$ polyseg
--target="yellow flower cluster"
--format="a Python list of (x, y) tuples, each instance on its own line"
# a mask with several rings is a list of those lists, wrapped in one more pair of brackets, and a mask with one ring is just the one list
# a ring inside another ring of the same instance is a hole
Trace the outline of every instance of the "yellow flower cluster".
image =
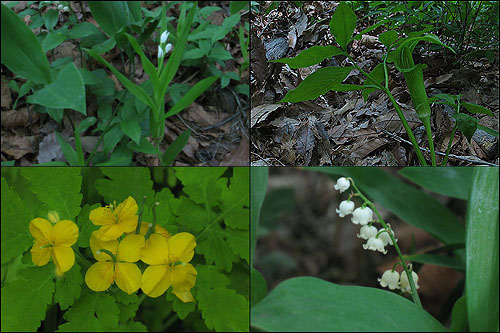
[[(128, 294), (132, 294), (141, 288), (145, 294), (151, 297), (157, 297), (163, 294), (170, 286), (174, 287), (172, 291), (182, 302), (194, 302), (191, 290), (196, 282), (197, 270), (189, 263), (193, 257), (196, 244), (193, 234), (182, 232), (172, 236), (165, 228), (156, 225), (154, 231), (146, 241), (145, 236), (151, 224), (142, 221), (139, 234), (134, 233), (138, 225), (137, 204), (133, 197), (128, 197), (124, 202), (94, 209), (90, 212), (89, 219), (96, 225), (101, 226), (99, 230), (92, 232), (90, 240), (90, 247), (97, 262), (88, 269), (85, 275), (85, 282), (90, 289), (97, 292), (106, 291), (114, 282), (122, 290)], [(34, 263), (39, 266), (46, 265), (52, 256), (59, 276), (70, 269), (74, 263), (74, 254), (71, 248), (78, 238), (78, 228), (73, 222), (66, 220), (58, 222), (53, 226), (49, 221), (41, 218), (36, 218), (30, 222), (30, 231), (35, 239), (35, 244), (31, 250)], [(142, 274), (136, 263), (140, 260), (149, 265)], [(121, 235), (126, 235), (120, 240)]]

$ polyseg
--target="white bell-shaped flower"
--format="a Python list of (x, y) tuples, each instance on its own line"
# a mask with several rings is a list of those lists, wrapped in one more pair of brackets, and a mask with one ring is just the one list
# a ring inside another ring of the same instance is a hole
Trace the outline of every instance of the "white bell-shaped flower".
[(336, 184), (334, 186), (335, 190), (339, 190), (340, 192), (341, 193), (348, 189), (350, 186), (350, 182), (347, 178), (343, 177), (342, 177), (338, 179)]
[(355, 224), (366, 225), (373, 220), (373, 214), (372, 210), (368, 207), (359, 207), (354, 210), (352, 219), (350, 220)]
[(163, 44), (167, 41), (169, 34), (169, 33), (167, 30), (165, 31), (161, 34), (160, 40), (161, 44)]
[[(377, 232), (380, 232), (379, 237), (383, 242), (385, 247), (386, 246), (389, 245), (387, 244), (394, 245), (391, 238), (388, 233), (384, 228), (382, 228)], [(394, 236), (394, 233), (392, 229), (390, 229), (391, 234)], [(397, 242), (397, 240), (395, 237), (395, 241)]]
[(164, 53), (166, 54), (172, 49), (172, 45), (173, 44), (169, 43), (165, 46)]
[(338, 216), (343, 217), (352, 213), (354, 209), (354, 202), (349, 200), (345, 200), (341, 202), (338, 209), (336, 209), (336, 212), (340, 215)]
[(383, 273), (383, 274), (381, 278), (377, 278), (379, 282), (382, 287), (389, 287), (389, 289), (394, 290), (398, 288), (399, 288), (399, 283), (400, 277), (398, 272), (396, 271), (388, 270)]
[(366, 240), (368, 240), (369, 238), (373, 238), (377, 235), (377, 231), (378, 232), (376, 227), (367, 225), (363, 225), (365, 226), (361, 227), (360, 231), (357, 235), (358, 238), (362, 238)]
[[(403, 292), (411, 292), (411, 287), (408, 278), (406, 274), (406, 270), (401, 273), (400, 282), (400, 287)], [(418, 280), (418, 274), (413, 271), (412, 270), (412, 275), (416, 290), (417, 289), (419, 289)]]
[(164, 54), (163, 48), (159, 45), (158, 46), (158, 59), (162, 58)]
[(386, 254), (387, 252), (384, 247), (383, 242), (380, 238), (370, 237), (364, 245), (363, 243), (363, 249), (367, 250), (378, 251), (384, 253), (382, 254)]

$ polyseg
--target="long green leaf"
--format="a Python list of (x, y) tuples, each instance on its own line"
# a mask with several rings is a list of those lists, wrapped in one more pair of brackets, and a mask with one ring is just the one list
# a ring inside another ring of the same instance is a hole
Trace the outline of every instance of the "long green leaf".
[(268, 178), (268, 167), (254, 167), (250, 169), (251, 175), (251, 199), (250, 203), (251, 211), (251, 258), (251, 263), (253, 263), (253, 257), (256, 245), (257, 237), (257, 232), (260, 216), (260, 212), (267, 192)]
[(138, 55), (140, 56), (143, 67), (146, 72), (152, 80), (154, 89), (156, 91), (160, 88), (159, 83), (159, 79), (158, 74), (155, 67), (151, 62), (145, 55), (140, 46), (133, 36), (130, 35), (126, 33), (125, 35)]
[(276, 62), (288, 64), (292, 68), (298, 68), (311, 66), (319, 63), (324, 60), (340, 54), (345, 54), (344, 51), (336, 47), (328, 45), (329, 46), (321, 46), (317, 45), (300, 52), (296, 57), (290, 58), (283, 58), (270, 61), (271, 62)]
[(94, 18), (99, 25), (102, 30), (109, 36), (113, 38), (116, 33), (129, 23), (129, 18), (130, 14), (128, 5), (126, 1), (90, 1), (88, 4), (90, 10)]
[(251, 309), (251, 326), (259, 330), (289, 332), (311, 332), (320, 331), (357, 332), (361, 331), (372, 332), (386, 332), (393, 331), (397, 332), (414, 331), (426, 332), (447, 331), (439, 322), (428, 313), (407, 299), (392, 292), (380, 289), (356, 286), (342, 286), (312, 277), (291, 278), (281, 283), (262, 300)]
[(140, 100), (147, 105), (152, 109), (155, 110), (155, 104), (154, 102), (144, 89), (139, 86), (135, 84), (122, 74), (113, 66), (103, 58), (99, 54), (93, 50), (89, 49), (84, 49), (85, 51), (97, 60), (108, 67), (111, 71), (120, 81), (124, 86)]
[(498, 330), (499, 320), (499, 169), (495, 167), (474, 167), (473, 181), (469, 196), (469, 201), (467, 213), (467, 235), (466, 248), (467, 256), (466, 287), (467, 309), (470, 332), (493, 332)]
[(191, 133), (190, 130), (185, 130), (187, 131), (182, 132), (171, 144), (167, 149), (162, 157), (162, 164), (166, 166), (170, 166), (174, 161), (175, 159), (183, 149), (187, 143)]
[(70, 166), (76, 166), (81, 165), (83, 164), (79, 164), (78, 157), (76, 152), (64, 139), (58, 132), (55, 132), (56, 136), (56, 138), (59, 144), (64, 155)]
[(46, 84), (50, 83), (52, 79), (48, 60), (40, 44), (34, 34), (18, 16), (10, 9), (2, 4), (1, 7), (1, 60), (13, 73), (26, 79), (31, 80), (37, 83)]
[(216, 76), (211, 76), (200, 81), (195, 84), (176, 104), (165, 114), (165, 119), (178, 113), (184, 109), (188, 106), (205, 91), (219, 78)]

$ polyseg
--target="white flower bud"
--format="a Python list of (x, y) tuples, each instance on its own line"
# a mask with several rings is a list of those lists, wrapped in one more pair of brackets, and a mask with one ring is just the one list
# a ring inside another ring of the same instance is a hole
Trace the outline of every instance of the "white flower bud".
[(389, 289), (394, 290), (398, 288), (399, 288), (399, 273), (396, 271), (388, 270), (383, 273), (382, 278), (378, 278), (379, 284), (383, 287), (389, 287)]
[(159, 45), (158, 46), (158, 59), (162, 58), (164, 54), (163, 48)]
[[(377, 232), (380, 232), (379, 237), (383, 242), (385, 247), (386, 246), (389, 245), (387, 244), (393, 245), (392, 239), (384, 228), (382, 228)], [(393, 236), (394, 236), (394, 233), (392, 229), (390, 230)], [(395, 239), (397, 243), (397, 239), (395, 237)]]
[(387, 252), (384, 247), (383, 242), (380, 238), (370, 237), (366, 243), (367, 244), (363, 244), (363, 249), (367, 250), (378, 251), (384, 253), (382, 254), (386, 254)]
[(360, 229), (360, 233), (356, 234), (358, 238), (362, 238), (366, 240), (370, 239), (368, 238), (373, 238), (377, 235), (377, 231), (376, 227), (372, 226), (365, 225)]
[(160, 40), (161, 44), (163, 44), (167, 41), (169, 34), (169, 33), (167, 30), (165, 31), (161, 34)]
[(359, 207), (353, 212), (353, 216), (351, 220), (354, 224), (366, 225), (373, 220), (373, 214), (372, 210), (368, 207)]
[(165, 55), (166, 54), (172, 49), (172, 44), (170, 43), (166, 45), (164, 51)]
[[(401, 274), (400, 283), (400, 287), (403, 292), (411, 292), (411, 287), (405, 271), (404, 270)], [(418, 280), (418, 275), (413, 271), (412, 270), (412, 275), (416, 290), (417, 289), (419, 289)]]
[(352, 213), (354, 209), (354, 202), (353, 202), (349, 200), (345, 200), (341, 202), (339, 206), (339, 209), (336, 209), (336, 212), (340, 215), (338, 216), (343, 217)]
[(64, 12), (69, 12), (69, 7), (67, 6), (66, 5), (63, 9)]
[(64, 6), (61, 4), (60, 4), (56, 7), (60, 10), (63, 10)]
[(339, 190), (340, 192), (341, 193), (348, 189), (350, 186), (350, 182), (347, 178), (343, 177), (342, 177), (338, 179), (336, 184), (334, 186), (335, 190)]

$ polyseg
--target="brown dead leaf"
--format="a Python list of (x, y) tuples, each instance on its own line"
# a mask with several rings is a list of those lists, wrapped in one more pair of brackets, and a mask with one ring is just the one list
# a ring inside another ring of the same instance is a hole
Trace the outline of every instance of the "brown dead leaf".
[[(4, 108), (9, 108), (12, 102), (11, 91), (11, 90), (7, 83), (2, 79), (1, 84), (1, 107)], [(3, 123), (3, 118), (2, 120), (2, 125)]]
[(194, 122), (201, 127), (205, 127), (214, 125), (224, 119), (218, 119), (216, 113), (212, 112), (207, 112), (203, 106), (195, 102), (194, 101), (187, 109), (184, 113), (188, 114), (188, 119)]
[(27, 154), (36, 152), (37, 148), (36, 137), (32, 136), (25, 136), (21, 137), (13, 136), (2, 136), (1, 141), (1, 148), (2, 152), (11, 156), (15, 159), (18, 159)]
[(368, 138), (359, 141), (354, 144), (351, 150), (352, 151), (350, 157), (352, 161), (356, 161), (365, 157), (375, 150), (384, 145), (389, 141), (384, 138)]
[(40, 113), (30, 112), (25, 108), (17, 110), (10, 110), (1, 112), (1, 119), (2, 127), (6, 128), (25, 127), (34, 122), (40, 118)]
[(310, 115), (305, 123), (301, 126), (297, 132), (297, 138), (296, 149), (297, 153), (303, 157), (304, 161), (304, 165), (309, 165), (311, 160), (313, 151), (315, 145), (314, 126), (315, 128), (316, 117)]
[(281, 104), (264, 104), (255, 107), (251, 109), (251, 127), (264, 120), (269, 116), (269, 114), (276, 110), (282, 106), (284, 106)]
[(220, 164), (222, 166), (249, 166), (249, 142), (247, 138), (243, 136), (241, 141), (238, 147), (229, 154), (226, 157)]

